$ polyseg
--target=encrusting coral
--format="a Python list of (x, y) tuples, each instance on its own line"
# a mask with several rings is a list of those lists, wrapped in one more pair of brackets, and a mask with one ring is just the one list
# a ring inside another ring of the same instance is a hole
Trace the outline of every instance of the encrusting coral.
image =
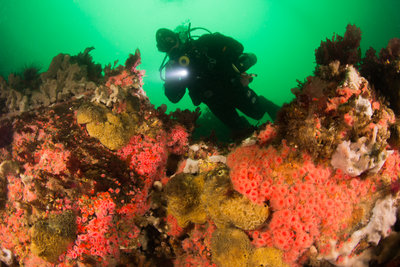
[(186, 227), (189, 222), (196, 223), (205, 223), (208, 215), (218, 228), (232, 227), (233, 226), (243, 230), (255, 230), (267, 220), (269, 213), (268, 205), (260, 205), (252, 203), (249, 199), (234, 190), (230, 180), (229, 169), (223, 165), (208, 172), (200, 174), (196, 176), (182, 173), (175, 176), (166, 184), (166, 191), (168, 202), (168, 209), (173, 216), (177, 219), (178, 223), (181, 227)]
[[(87, 71), (79, 73), (83, 87), (88, 89), (84, 94), (73, 97), (64, 102), (59, 98), (54, 105), (38, 108), (33, 106), (30, 112), (6, 114), (14, 120), (11, 126), (12, 139), (1, 148), (0, 160), (3, 168), (1, 179), (5, 195), (1, 205), (0, 229), (1, 251), (12, 251), (11, 258), (12, 264), (18, 263), (25, 266), (37, 266), (94, 264), (100, 266), (107, 266), (126, 263), (139, 265), (145, 255), (161, 255), (157, 258), (148, 257), (147, 262), (170, 261), (172, 250), (165, 234), (166, 225), (161, 219), (165, 213), (163, 204), (150, 203), (154, 184), (165, 178), (167, 160), (170, 154), (183, 155), (187, 147), (188, 135), (185, 128), (176, 121), (164, 116), (162, 121), (141, 88), (143, 71), (136, 69), (140, 60), (138, 50), (128, 64), (109, 74), (107, 81), (88, 82)], [(94, 121), (116, 125), (126, 131), (122, 136), (110, 131), (114, 143), (119, 139), (114, 152), (89, 134), (83, 124), (89, 124)], [(132, 83), (118, 85), (118, 78), (113, 78), (125, 70), (129, 71)], [(76, 225), (76, 231), (68, 231), (57, 226), (57, 215), (71, 226)], [(112, 90), (104, 92), (95, 88), (107, 88), (108, 79), (120, 94), (112, 95)], [(61, 78), (63, 70), (49, 71), (50, 79)], [(60, 63), (53, 66), (63, 66), (69, 56), (57, 57)], [(4, 166), (9, 166), (11, 161), (18, 171), (7, 171)], [(63, 218), (60, 214), (75, 214), (69, 219)], [(9, 125), (7, 120), (1, 120), (2, 126)], [(130, 127), (137, 128), (139, 132), (126, 130)], [(85, 85), (94, 84), (90, 91)], [(88, 56), (84, 53), (83, 57), (87, 60)]]
[[(289, 104), (284, 105), (277, 121), (279, 133), (290, 145), (303, 149), (322, 159), (330, 158), (341, 141), (345, 138), (356, 141), (361, 138), (365, 137), (365, 142), (370, 139), (370, 143), (374, 143), (374, 149), (384, 152), (390, 133), (389, 126), (395, 122), (394, 113), (376, 97), (367, 81), (351, 66), (342, 66), (337, 69), (337, 74), (334, 80), (325, 80), (318, 76), (307, 78), (307, 82), (303, 84), (301, 90), (295, 90), (296, 99)], [(373, 140), (375, 126), (377, 127), (376, 140)]]
[(201, 195), (203, 191), (204, 184), (204, 180), (203, 176), (195, 176), (183, 173), (177, 175), (170, 179), (165, 188), (165, 192), (168, 200), (168, 210), (177, 220), (180, 227), (186, 227), (190, 222), (202, 224), (206, 222), (206, 216), (207, 216), (205, 208), (201, 200)]
[(216, 230), (213, 234), (211, 242), (211, 248), (213, 260), (217, 265), (222, 267), (235, 266), (246, 266), (251, 256), (252, 252), (252, 247), (249, 239), (245, 233), (237, 229), (228, 229), (225, 228)]
[(269, 210), (266, 204), (261, 205), (253, 203), (246, 197), (234, 190), (229, 175), (229, 169), (225, 166), (221, 166), (207, 173), (203, 193), (201, 196), (202, 201), (209, 215), (218, 228), (231, 227), (233, 226), (243, 230), (253, 230), (263, 225), (268, 218), (269, 214)]
[(31, 246), (31, 252), (50, 262), (57, 262), (60, 255), (66, 252), (67, 248), (73, 243), (76, 237), (76, 232), (77, 228), (75, 215), (71, 211), (67, 211), (61, 214), (54, 214), (50, 216), (45, 220), (39, 220), (31, 227), (31, 237), (32, 241)]
[(134, 113), (125, 112), (123, 113), (116, 113), (109, 110), (105, 107), (89, 103), (81, 105), (77, 112), (77, 122), (80, 124), (85, 124), (89, 135), (98, 139), (103, 145), (111, 150), (116, 150), (127, 144), (131, 136), (133, 136), (138, 125), (138, 116)]
[[(189, 266), (367, 266), (374, 262), (395, 264), (399, 253), (389, 253), (381, 248), (384, 238), (398, 235), (400, 176), (400, 129), (397, 110), (399, 41), (395, 38), (376, 58), (371, 50), (363, 60), (360, 53), (361, 30), (349, 24), (343, 38), (338, 35), (321, 43), (316, 52), (316, 70), (293, 91), (295, 98), (283, 106), (276, 122), (261, 125), (252, 136), (241, 143), (225, 145), (207, 140), (192, 140), (199, 112), (177, 111), (167, 114), (165, 105), (155, 109), (143, 89), (143, 70), (138, 69), (141, 59), (139, 49), (129, 56), (124, 65), (102, 68), (93, 62), (88, 49), (76, 56), (61, 54), (54, 58), (48, 70), (28, 83), (37, 89), (13, 87), (25, 84), (15, 75), (9, 81), (0, 77), (0, 102), (3, 115), (0, 119), (0, 233), (0, 260), (9, 265), (34, 266)], [(393, 94), (381, 89), (387, 85)]]
[(219, 266), (224, 267), (233, 266), (254, 267), (259, 266), (282, 267), (287, 267), (290, 266), (283, 261), (283, 254), (281, 250), (273, 247), (254, 248), (251, 244), (249, 239), (245, 232), (235, 228), (222, 228), (214, 231), (211, 240), (211, 245), (212, 259)]
[(117, 150), (126, 145), (139, 127), (139, 117), (144, 115), (139, 113), (143, 105), (147, 105), (147, 98), (141, 87), (142, 83), (141, 76), (144, 72), (136, 69), (137, 65), (140, 64), (140, 53), (137, 49), (135, 54), (129, 56), (125, 67), (120, 66), (114, 75), (109, 77), (105, 86), (101, 85), (96, 88), (95, 93), (90, 103), (85, 103), (77, 110), (77, 122), (80, 124), (85, 124), (89, 135), (98, 139), (103, 145), (112, 150)]
[(251, 266), (260, 266), (279, 267), (288, 267), (289, 265), (283, 261), (283, 252), (280, 250), (274, 247), (262, 247), (254, 250), (254, 251), (250, 258), (248, 265)]
[[(271, 210), (270, 220), (264, 226), (249, 233), (252, 238), (252, 244), (258, 247), (274, 247), (282, 250), (284, 261), (291, 265), (306, 263), (300, 255), (318, 255), (319, 260), (328, 258), (330, 262), (338, 265), (351, 258), (353, 263), (360, 261), (362, 257), (350, 247), (345, 253), (329, 258), (332, 246), (340, 247), (345, 246), (347, 238), (359, 225), (366, 225), (374, 207), (398, 178), (398, 163), (400, 159), (397, 152), (388, 147), (391, 126), (395, 121), (394, 113), (376, 95), (366, 79), (360, 76), (354, 66), (344, 65), (339, 62), (320, 61), (326, 65), (319, 65), (315, 77), (309, 77), (299, 90), (293, 90), (297, 98), (282, 108), (279, 119), (275, 125), (268, 124), (256, 135), (256, 142), (245, 144), (236, 148), (228, 155), (227, 160), (234, 189), (256, 203), (268, 202)], [(337, 49), (330, 60), (353, 57), (336, 55)], [(393, 210), (387, 210), (385, 217), (392, 217)], [(327, 47), (335, 48), (341, 45), (330, 43)], [(356, 31), (349, 36), (359, 32), (351, 26), (347, 29)], [(358, 49), (354, 48), (350, 52), (353, 56)], [(389, 228), (394, 225), (392, 220)], [(338, 38), (339, 43), (344, 39)]]

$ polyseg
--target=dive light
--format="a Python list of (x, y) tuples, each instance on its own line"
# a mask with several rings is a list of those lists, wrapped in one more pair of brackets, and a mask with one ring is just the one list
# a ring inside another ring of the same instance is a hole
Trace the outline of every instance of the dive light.
[(168, 72), (168, 76), (172, 78), (183, 79), (187, 77), (189, 73), (187, 69), (182, 67), (176, 67), (178, 68), (170, 69)]

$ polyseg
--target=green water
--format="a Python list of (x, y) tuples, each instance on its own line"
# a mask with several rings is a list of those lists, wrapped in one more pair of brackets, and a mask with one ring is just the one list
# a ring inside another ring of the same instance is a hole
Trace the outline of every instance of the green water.
[(139, 48), (142, 54), (142, 63), (141, 68), (146, 70), (144, 89), (155, 106), (166, 103), (171, 111), (178, 107), (195, 109), (187, 95), (176, 105), (171, 104), (163, 93), (158, 70), (164, 55), (156, 50), (154, 34), (157, 29), (163, 27), (172, 29), (185, 22), (190, 21), (193, 27), (202, 27), (234, 37), (244, 45), (246, 51), (256, 53), (259, 62), (249, 71), (259, 75), (251, 85), (252, 89), (280, 105), (293, 99), (290, 89), (297, 85), (296, 79), (303, 80), (312, 73), (314, 66), (314, 51), (325, 38), (331, 38), (334, 32), (343, 35), (347, 23), (355, 24), (362, 29), (362, 52), (372, 45), (378, 52), (393, 37), (400, 37), (400, 0), (343, 0), (329, 1), (271, 0), (249, 0), (245, 1), (231, 0), (116, 0), (112, 1), (90, 0), (3, 0), (0, 6), (0, 74), (6, 76), (11, 72), (18, 72), (26, 65), (34, 64), (42, 67), (43, 71), (47, 70), (52, 57), (61, 52), (74, 55), (91, 46), (97, 48), (91, 53), (95, 61), (104, 65), (118, 60), (123, 64), (128, 54)]

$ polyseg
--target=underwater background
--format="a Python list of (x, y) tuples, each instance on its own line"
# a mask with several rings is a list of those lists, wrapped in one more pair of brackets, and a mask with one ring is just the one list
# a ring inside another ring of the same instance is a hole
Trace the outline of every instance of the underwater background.
[[(0, 3), (0, 74), (0, 78), (0, 266), (54, 267), (75, 266), (207, 266), (211, 267), (256, 266), (291, 267), (306, 266), (379, 267), (400, 266), (400, 25), (398, 1), (278, 1), (105, 1), (14, 1)], [(159, 28), (181, 28), (189, 25), (201, 27), (233, 37), (258, 56), (258, 62), (249, 72), (259, 74), (250, 87), (283, 107), (276, 121), (267, 124), (268, 115), (259, 121), (250, 137), (242, 140), (231, 138), (203, 106), (200, 117), (188, 96), (175, 106), (164, 96), (159, 70), (164, 55), (156, 50), (155, 33)]]
[[(179, 25), (191, 23), (192, 27), (204, 27), (213, 32), (219, 32), (237, 39), (245, 46), (245, 52), (253, 52), (258, 56), (258, 63), (248, 71), (258, 75), (250, 86), (254, 90), (280, 105), (294, 98), (290, 90), (297, 86), (297, 79), (302, 81), (313, 72), (315, 63), (314, 52), (322, 40), (330, 38), (336, 33), (342, 35), (347, 24), (355, 24), (362, 29), (361, 49), (363, 54), (371, 46), (378, 51), (386, 46), (390, 38), (400, 35), (400, 1), (394, 0), (369, 1), (363, 0), (350, 1), (346, 0), (329, 1), (263, 0), (250, 0), (246, 1), (232, 0), (148, 0), (144, 1), (132, 0), (117, 0), (113, 1), (97, 0), (40, 0), (3, 1), (0, 5), (0, 75), (7, 77), (9, 73), (19, 73), (27, 66), (36, 66), (46, 71), (54, 55), (61, 53), (74, 55), (91, 46), (96, 47), (91, 53), (95, 62), (105, 65), (118, 59), (121, 65), (136, 48), (141, 50), (142, 62), (140, 68), (145, 70), (144, 89), (154, 105), (168, 104), (168, 110), (179, 108), (195, 110), (187, 94), (178, 104), (171, 104), (164, 95), (158, 70), (164, 55), (156, 50), (155, 33), (158, 28), (174, 29)], [(199, 31), (194, 34), (201, 34), (206, 32)]]

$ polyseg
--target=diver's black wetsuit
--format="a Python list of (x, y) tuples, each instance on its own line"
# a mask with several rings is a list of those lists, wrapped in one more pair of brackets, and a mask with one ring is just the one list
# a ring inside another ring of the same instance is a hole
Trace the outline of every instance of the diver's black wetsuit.
[[(171, 102), (176, 103), (183, 97), (187, 87), (189, 90), (189, 94), (194, 105), (198, 105), (202, 102), (206, 104), (214, 114), (225, 124), (231, 129), (233, 133), (244, 131), (251, 128), (251, 126), (246, 119), (240, 116), (236, 110), (238, 109), (248, 116), (257, 120), (261, 119), (266, 111), (274, 120), (280, 107), (262, 96), (259, 96), (247, 86), (243, 85), (241, 81), (241, 75), (234, 68), (232, 64), (239, 66), (238, 61), (243, 52), (243, 48), (242, 44), (232, 38), (223, 35), (218, 33), (206, 34), (196, 40), (192, 40), (186, 43), (179, 49), (170, 54), (170, 60), (166, 66), (165, 94)], [(175, 72), (180, 69), (187, 69), (187, 77), (179, 77)]]

